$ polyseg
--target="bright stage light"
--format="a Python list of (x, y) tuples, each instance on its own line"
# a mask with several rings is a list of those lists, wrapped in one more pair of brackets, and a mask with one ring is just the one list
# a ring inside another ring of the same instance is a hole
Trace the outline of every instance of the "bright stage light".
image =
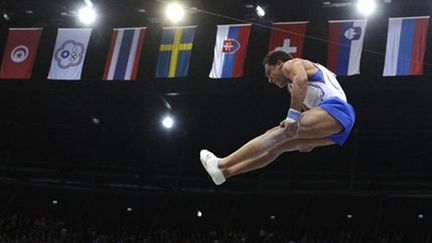
[(95, 8), (89, 7), (88, 6), (80, 9), (78, 13), (78, 18), (79, 16), (80, 21), (86, 25), (89, 25), (93, 23), (96, 19), (96, 13), (94, 9)]
[(263, 7), (259, 5), (257, 5), (256, 10), (257, 15), (261, 18), (262, 17), (264, 17), (266, 13)]
[(166, 8), (166, 15), (169, 20), (175, 23), (177, 23), (181, 21), (184, 17), (184, 10), (183, 6), (177, 3), (170, 3)]
[(173, 117), (172, 119), (170, 116), (167, 116), (163, 119), (162, 124), (164, 127), (169, 129), (173, 127), (174, 123)]
[(366, 16), (367, 16), (374, 12), (376, 5), (375, 0), (359, 0), (357, 3), (357, 8), (359, 12)]

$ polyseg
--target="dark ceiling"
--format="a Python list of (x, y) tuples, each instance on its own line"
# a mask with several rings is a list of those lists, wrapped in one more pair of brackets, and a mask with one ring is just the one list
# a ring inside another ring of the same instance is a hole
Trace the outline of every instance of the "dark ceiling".
[[(0, 174), (2, 183), (82, 189), (115, 190), (130, 192), (169, 191), (275, 192), (282, 193), (338, 193), (342, 194), (375, 193), (432, 195), (432, 171), (430, 141), (432, 134), (432, 54), (431, 50), (432, 36), (429, 29), (424, 76), (382, 78), (388, 17), (419, 16), (430, 15), (431, 3), (427, 0), (404, 0), (380, 1), (378, 13), (369, 19), (361, 65), (361, 75), (339, 79), (356, 111), (358, 119), (346, 146), (320, 148), (310, 153), (291, 153), (283, 155), (267, 168), (231, 179), (221, 187), (215, 187), (199, 162), (199, 150), (206, 147), (221, 156), (226, 155), (249, 140), (276, 125), (283, 119), (289, 106), (289, 97), (287, 92), (267, 84), (260, 63), (266, 52), (270, 34), (269, 22), (309, 20), (303, 57), (326, 64), (328, 20), (361, 18), (354, 10), (350, 1), (305, 1), (268, 0), (269, 14), (263, 21), (253, 16), (253, 10), (245, 7), (255, 1), (229, 0), (213, 0), (189, 1), (188, 6), (195, 10), (184, 24), (198, 25), (188, 78), (154, 79), (154, 73), (161, 27), (167, 24), (160, 14), (164, 1), (108, 0), (92, 1), (102, 14), (94, 27), (81, 81), (71, 82), (46, 80), (57, 28), (81, 26), (74, 19), (73, 12), (80, 1), (60, 0), (2, 0), (0, 9), (9, 16), (9, 20), (2, 19), (0, 33), (0, 54), (4, 50), (8, 27), (44, 27), (32, 80), (0, 80)], [(101, 80), (112, 27), (148, 26), (137, 82), (106, 82)], [(244, 78), (212, 80), (207, 77), (211, 66), (217, 24), (239, 23), (239, 21), (256, 23), (252, 28), (246, 63)], [(171, 132), (160, 128), (160, 118), (168, 111), (176, 118), (176, 126)], [(100, 124), (91, 123), (93, 118), (99, 118)]]

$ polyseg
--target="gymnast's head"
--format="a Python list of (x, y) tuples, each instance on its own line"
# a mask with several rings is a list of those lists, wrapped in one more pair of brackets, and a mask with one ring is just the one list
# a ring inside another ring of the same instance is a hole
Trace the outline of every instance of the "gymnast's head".
[(275, 51), (271, 51), (264, 57), (263, 61), (263, 65), (265, 69), (265, 74), (268, 79), (268, 82), (276, 85), (281, 88), (285, 87), (287, 84), (289, 80), (283, 75), (282, 70), (281, 70), (285, 62), (289, 61), (290, 60), (294, 58), (288, 53), (280, 50), (273, 50)]

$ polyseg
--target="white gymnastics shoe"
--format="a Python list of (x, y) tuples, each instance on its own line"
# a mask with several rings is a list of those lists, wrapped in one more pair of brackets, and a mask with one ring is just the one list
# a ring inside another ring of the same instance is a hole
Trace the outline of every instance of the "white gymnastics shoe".
[(216, 185), (220, 185), (225, 182), (225, 178), (222, 171), (218, 166), (219, 158), (214, 155), (214, 154), (207, 150), (201, 150), (200, 153), (200, 159), (204, 168), (205, 168), (207, 172), (211, 177), (213, 181)]

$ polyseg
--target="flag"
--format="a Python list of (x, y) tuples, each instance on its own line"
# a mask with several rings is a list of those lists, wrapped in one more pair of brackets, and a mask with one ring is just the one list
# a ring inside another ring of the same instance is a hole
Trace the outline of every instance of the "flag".
[(423, 63), (424, 59), (428, 28), (429, 16), (423, 16), (421, 17), (391, 18), (390, 17), (387, 38), (387, 43), (383, 76), (410, 75), (423, 75)]
[(209, 75), (210, 78), (234, 78), (243, 76), (243, 71), (250, 31), (251, 29), (251, 24), (240, 24), (238, 25), (218, 25), (217, 30), (216, 42), (214, 50), (214, 58), (211, 71)]
[(163, 29), (156, 70), (156, 77), (161, 78), (185, 77), (188, 73), (189, 63), (193, 46), (193, 42), (196, 26), (186, 26), (182, 27), (164, 27)]
[(5, 50), (3, 55), (2, 64), (0, 68), (0, 79), (29, 79), (31, 76), (34, 63), (40, 39), (42, 32), (42, 28), (10, 28)]
[(114, 29), (113, 32), (107, 58), (103, 76), (103, 80), (136, 80), (139, 62), (140, 60), (142, 47), (144, 40), (146, 27), (140, 27), (138, 28), (122, 28)]
[(58, 29), (58, 33), (57, 36), (50, 69), (49, 72), (48, 79), (78, 80), (81, 78), (81, 74), (89, 40), (91, 33), (92, 29)]
[(327, 65), (328, 63), (328, 68), (338, 75), (343, 76), (348, 76), (358, 74), (360, 73), (360, 63), (363, 45), (364, 36), (366, 31), (367, 19), (362, 20), (351, 20), (329, 21), (329, 31), (328, 54)]
[(285, 23), (273, 23), (272, 28), (269, 46), (269, 51), (278, 50), (282, 50), (290, 54), (295, 58), (301, 58), (303, 50), (304, 38), (306, 30), (307, 22), (287, 22)]

